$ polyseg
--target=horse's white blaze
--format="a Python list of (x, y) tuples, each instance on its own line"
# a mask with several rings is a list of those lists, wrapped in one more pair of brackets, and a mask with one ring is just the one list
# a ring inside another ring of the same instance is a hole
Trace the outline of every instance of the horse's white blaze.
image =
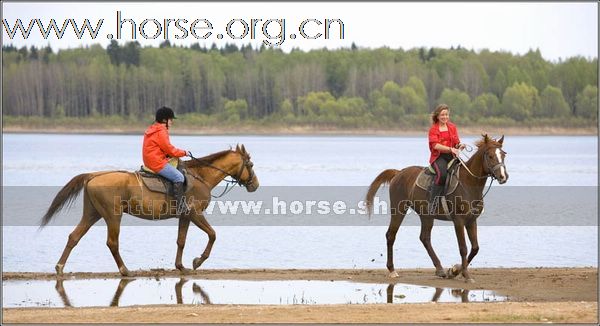
[[(502, 161), (500, 149), (498, 147), (495, 152), (497, 157), (497, 161), (500, 163), (504, 163)], [(502, 166), (500, 167), (500, 171), (502, 179), (503, 180), (507, 179), (506, 178), (505, 170), (504, 166)]]

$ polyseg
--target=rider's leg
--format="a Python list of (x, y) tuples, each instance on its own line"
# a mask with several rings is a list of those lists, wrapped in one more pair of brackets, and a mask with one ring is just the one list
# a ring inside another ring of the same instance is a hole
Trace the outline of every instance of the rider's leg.
[(433, 167), (436, 172), (436, 176), (435, 176), (431, 191), (429, 195), (429, 215), (434, 215), (437, 207), (443, 195), (446, 179), (447, 173), (448, 155), (441, 154), (432, 164)]
[(178, 219), (182, 213), (187, 212), (187, 206), (185, 202), (184, 193), (184, 187), (183, 183), (184, 181), (184, 177), (182, 173), (170, 164), (167, 164), (158, 174), (168, 179), (173, 182), (173, 186), (174, 196), (176, 200), (176, 212)]

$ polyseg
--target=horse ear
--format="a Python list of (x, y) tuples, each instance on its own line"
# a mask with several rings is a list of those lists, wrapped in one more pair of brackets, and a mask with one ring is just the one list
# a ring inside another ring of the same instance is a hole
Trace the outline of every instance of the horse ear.
[(484, 143), (488, 143), (489, 139), (489, 137), (487, 133), (486, 134), (482, 134), (483, 141)]
[(246, 154), (247, 153), (244, 145), (242, 143), (241, 147), (242, 153)]
[(503, 144), (504, 136), (503, 134), (500, 139), (498, 139), (497, 143), (498, 141), (498, 143)]
[(239, 152), (240, 152), (240, 148), (239, 144), (236, 144), (236, 150), (234, 151)]

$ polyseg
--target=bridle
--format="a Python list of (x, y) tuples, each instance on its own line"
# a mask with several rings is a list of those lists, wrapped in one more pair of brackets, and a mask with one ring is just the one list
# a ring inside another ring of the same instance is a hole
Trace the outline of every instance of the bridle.
[[(469, 174), (473, 177), (477, 179), (484, 179), (491, 178), (487, 191), (483, 194), (482, 199), (485, 197), (491, 188), (493, 181), (497, 179), (494, 174), (496, 170), (502, 168), (502, 167), (506, 168), (504, 163), (500, 162), (491, 167), (488, 159), (488, 155), (485, 153), (483, 153), (484, 166), (485, 166), (488, 172), (482, 176), (478, 176), (473, 173), (468, 167), (461, 157), (457, 154), (457, 158), (461, 164)], [(472, 147), (468, 146), (471, 148), (466, 151), (472, 151)]]
[[(207, 167), (212, 168), (234, 179), (230, 180), (225, 179), (222, 181), (226, 182), (226, 186), (223, 192), (218, 196), (210, 195), (214, 198), (219, 198), (223, 196), (229, 192), (233, 189), (233, 185), (237, 185), (247, 187), (252, 186), (254, 183), (253, 179), (255, 175), (253, 169), (253, 163), (243, 155), (241, 155), (243, 161), (237, 174), (233, 175), (222, 169), (211, 164), (207, 162), (194, 157), (190, 151), (190, 157), (194, 160), (198, 162)], [(247, 169), (249, 174), (248, 179), (244, 181), (240, 180), (245, 168)], [(188, 172), (189, 174), (198, 180), (206, 184), (206, 182), (200, 177)]]

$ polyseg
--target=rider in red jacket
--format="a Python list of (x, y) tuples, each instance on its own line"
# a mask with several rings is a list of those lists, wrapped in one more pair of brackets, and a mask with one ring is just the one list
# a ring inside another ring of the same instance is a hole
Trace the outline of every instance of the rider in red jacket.
[(465, 145), (461, 144), (456, 126), (449, 121), (449, 107), (445, 104), (440, 104), (431, 115), (433, 123), (429, 131), (428, 141), (431, 153), (429, 162), (436, 172), (436, 176), (429, 195), (429, 214), (433, 215), (437, 205), (438, 197), (443, 195), (447, 173), (447, 166), (454, 156), (457, 156), (459, 151), (463, 149)]
[(182, 173), (170, 164), (168, 164), (169, 158), (176, 157), (191, 156), (190, 152), (179, 149), (171, 145), (169, 138), (169, 127), (173, 125), (173, 120), (176, 119), (173, 110), (167, 107), (162, 107), (156, 111), (155, 122), (145, 131), (142, 152), (144, 165), (151, 170), (173, 182), (173, 186), (174, 196), (177, 202), (177, 217), (186, 210), (187, 206), (183, 197), (184, 189), (184, 177)]

